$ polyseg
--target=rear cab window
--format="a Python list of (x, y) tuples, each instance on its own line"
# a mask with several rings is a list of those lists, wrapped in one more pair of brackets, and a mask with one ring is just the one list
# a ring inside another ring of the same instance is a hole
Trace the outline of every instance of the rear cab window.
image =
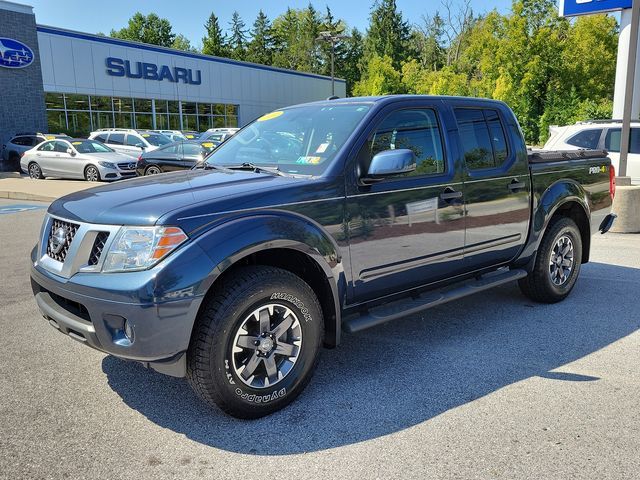
[(454, 112), (456, 119), (465, 162), (469, 171), (495, 168), (500, 167), (508, 157), (509, 150), (503, 125), (497, 110), (481, 108), (455, 108)]
[(583, 130), (570, 137), (566, 142), (566, 143), (570, 145), (588, 149), (597, 149), (599, 144), (600, 139), (603, 129), (589, 129), (587, 130)]

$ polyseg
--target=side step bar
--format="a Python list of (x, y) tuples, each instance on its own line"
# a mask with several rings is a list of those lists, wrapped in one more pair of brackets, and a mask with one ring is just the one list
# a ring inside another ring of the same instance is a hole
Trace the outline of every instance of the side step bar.
[(467, 281), (457, 286), (450, 287), (439, 291), (427, 292), (418, 298), (412, 298), (395, 302), (370, 309), (368, 313), (348, 319), (343, 323), (343, 328), (346, 332), (353, 333), (394, 320), (411, 315), (436, 306), (504, 284), (527, 276), (527, 272), (523, 268), (504, 271), (493, 272), (471, 281)]

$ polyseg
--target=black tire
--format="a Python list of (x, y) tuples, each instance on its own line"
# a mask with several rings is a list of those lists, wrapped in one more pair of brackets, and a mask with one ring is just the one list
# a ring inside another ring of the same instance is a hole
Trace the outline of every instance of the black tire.
[(31, 162), (28, 166), (28, 171), (30, 178), (35, 179), (43, 179), (45, 178), (39, 165), (35, 162)]
[[(556, 303), (567, 297), (573, 288), (580, 272), (582, 255), (582, 241), (579, 229), (574, 221), (569, 218), (560, 217), (549, 225), (544, 235), (537, 252), (534, 267), (527, 277), (519, 280), (519, 286), (523, 294), (536, 302), (545, 303)], [(559, 255), (570, 246), (572, 250), (570, 270), (568, 270), (569, 256)], [(570, 243), (561, 243), (567, 238)]]
[(153, 165), (148, 167), (147, 168), (145, 171), (145, 176), (158, 174), (163, 173), (161, 168), (157, 166)]
[[(206, 301), (195, 324), (187, 356), (187, 378), (194, 391), (209, 405), (215, 405), (228, 414), (240, 418), (258, 418), (272, 413), (291, 403), (303, 390), (309, 382), (316, 367), (324, 329), (322, 311), (313, 290), (300, 278), (288, 271), (273, 267), (253, 266), (240, 268), (223, 279), (223, 283), (215, 288), (215, 294)], [(259, 386), (261, 378), (269, 378), (267, 362), (278, 367), (272, 384), (266, 380)], [(265, 310), (274, 312), (271, 316), (264, 314), (267, 328), (263, 330), (262, 315)], [(284, 355), (278, 351), (287, 348), (296, 355)], [(277, 330), (290, 322), (291, 326), (282, 334)], [(256, 374), (243, 379), (244, 370), (250, 370)], [(273, 349), (265, 353), (262, 348), (268, 349), (270, 345)], [(249, 342), (252, 346), (239, 346)], [(260, 311), (256, 317), (251, 314)]]
[(101, 177), (98, 168), (92, 165), (88, 165), (85, 169), (84, 174), (85, 180), (91, 182), (97, 182), (101, 181)]

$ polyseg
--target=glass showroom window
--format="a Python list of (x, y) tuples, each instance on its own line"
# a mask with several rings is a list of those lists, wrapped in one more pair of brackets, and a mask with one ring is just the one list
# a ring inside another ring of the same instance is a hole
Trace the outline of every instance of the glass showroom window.
[(64, 133), (67, 131), (66, 118), (66, 112), (62, 110), (47, 110), (48, 129), (48, 133)]
[(183, 130), (198, 130), (197, 106), (195, 103), (187, 102), (182, 102), (182, 114)]

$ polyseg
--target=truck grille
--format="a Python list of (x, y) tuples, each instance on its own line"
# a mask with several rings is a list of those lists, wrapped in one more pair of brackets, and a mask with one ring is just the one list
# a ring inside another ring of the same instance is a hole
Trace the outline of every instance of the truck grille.
[(99, 232), (97, 235), (92, 248), (90, 256), (89, 255), (88, 265), (97, 265), (99, 261), (105, 246), (106, 242), (109, 237), (109, 232)]
[(46, 252), (49, 257), (60, 262), (64, 262), (73, 239), (79, 227), (78, 224), (63, 221), (58, 219), (54, 219), (49, 233)]

